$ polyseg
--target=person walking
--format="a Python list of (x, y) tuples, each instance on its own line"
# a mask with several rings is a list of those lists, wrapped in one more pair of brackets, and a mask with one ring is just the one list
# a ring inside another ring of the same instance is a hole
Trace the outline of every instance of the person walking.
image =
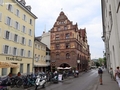
[(115, 71), (115, 79), (117, 82), (119, 86), (120, 89), (120, 71), (119, 66), (118, 66)]
[(113, 79), (113, 69), (111, 67), (109, 71), (112, 81)]
[(99, 81), (101, 86), (103, 84), (102, 81), (102, 76), (103, 72), (101, 68), (99, 67), (98, 71), (99, 77)]

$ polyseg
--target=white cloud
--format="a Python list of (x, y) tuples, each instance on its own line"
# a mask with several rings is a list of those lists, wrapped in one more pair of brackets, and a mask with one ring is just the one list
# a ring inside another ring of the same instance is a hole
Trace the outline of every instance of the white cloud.
[(67, 0), (26, 0), (26, 5), (31, 5), (32, 7), (32, 11), (38, 18), (37, 22), (36, 23), (36, 36), (41, 35), (46, 25), (46, 29), (49, 30), (53, 27), (54, 23), (56, 20), (58, 16), (61, 11), (61, 8), (63, 8), (64, 13), (65, 13), (70, 21), (73, 21), (73, 23), (78, 23), (79, 28), (86, 28), (88, 40), (88, 42), (90, 46), (91, 58), (97, 57), (98, 58), (103, 56), (103, 52), (102, 54), (103, 49), (102, 48), (104, 47), (103, 44), (101, 37), (102, 35), (102, 28), (101, 13), (100, 0)]

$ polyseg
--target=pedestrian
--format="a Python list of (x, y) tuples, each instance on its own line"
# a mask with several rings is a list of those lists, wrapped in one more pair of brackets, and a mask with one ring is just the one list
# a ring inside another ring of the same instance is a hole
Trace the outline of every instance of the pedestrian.
[(120, 75), (119, 77), (120, 71), (119, 66), (118, 66), (115, 71), (115, 79), (117, 82), (119, 86), (120, 89)]
[(111, 78), (112, 80), (113, 78), (113, 69), (111, 67), (109, 71)]
[(19, 78), (21, 75), (21, 73), (19, 71), (17, 75)]
[(101, 68), (99, 67), (98, 71), (99, 77), (99, 81), (101, 86), (103, 84), (102, 81), (102, 76), (103, 72)]

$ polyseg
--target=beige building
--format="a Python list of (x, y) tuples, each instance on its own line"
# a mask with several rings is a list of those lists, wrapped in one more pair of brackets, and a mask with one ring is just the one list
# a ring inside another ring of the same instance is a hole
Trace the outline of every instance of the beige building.
[(47, 62), (46, 61), (46, 49), (47, 45), (46, 45), (39, 40), (41, 39), (35, 38), (34, 45), (34, 71), (37, 72), (46, 71), (46, 70), (48, 66)]
[(113, 70), (113, 73), (115, 73), (115, 70), (117, 66), (120, 66), (120, 0), (101, 0), (102, 11), (102, 15), (103, 29), (103, 34), (102, 38), (105, 44), (105, 55), (107, 63), (107, 67), (108, 71), (112, 66)]
[(37, 18), (31, 11), (31, 6), (26, 6), (26, 2), (23, 0), (20, 1), (16, 0), (0, 0), (0, 43), (0, 61), (5, 62), (11, 63), (19, 66), (17, 67), (12, 67), (4, 68), (0, 68), (0, 76), (4, 76), (11, 72), (13, 74), (17, 74), (18, 72), (25, 73), (30, 73), (34, 70), (32, 68), (33, 66), (33, 53), (34, 47), (33, 49), (35, 26), (35, 19), (37, 19)]

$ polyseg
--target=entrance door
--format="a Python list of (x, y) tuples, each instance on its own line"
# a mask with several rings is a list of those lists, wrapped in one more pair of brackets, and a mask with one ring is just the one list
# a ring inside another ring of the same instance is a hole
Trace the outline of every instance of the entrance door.
[(18, 72), (17, 73), (17, 68), (10, 68), (10, 73), (11, 71), (12, 75), (16, 75)]

